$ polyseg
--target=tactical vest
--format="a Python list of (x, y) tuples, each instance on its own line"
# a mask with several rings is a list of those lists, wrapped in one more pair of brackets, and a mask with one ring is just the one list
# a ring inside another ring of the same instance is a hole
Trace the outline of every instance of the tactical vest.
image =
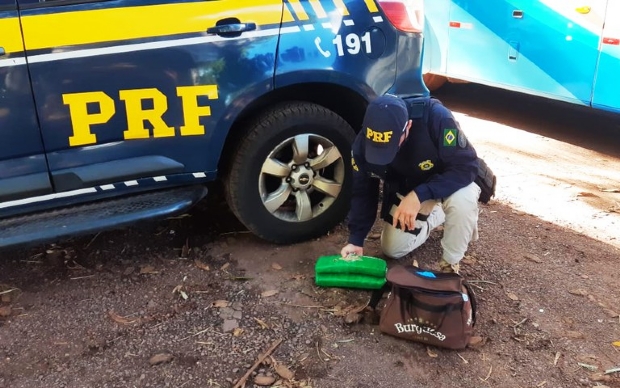
[(399, 203), (396, 194), (406, 195), (417, 186), (429, 180), (432, 176), (441, 172), (444, 167), (439, 158), (438, 149), (438, 139), (432, 139), (429, 127), (429, 114), (433, 101), (429, 98), (418, 98), (406, 101), (409, 108), (409, 113), (412, 123), (408, 137), (402, 145), (393, 162), (389, 164), (385, 170), (377, 172), (376, 168), (369, 168), (384, 180), (383, 191), (383, 200), (381, 217), (385, 219), (391, 206)]

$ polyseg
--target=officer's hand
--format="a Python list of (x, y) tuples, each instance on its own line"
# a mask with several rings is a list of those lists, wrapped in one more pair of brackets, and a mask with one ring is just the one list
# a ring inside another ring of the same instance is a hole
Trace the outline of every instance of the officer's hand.
[(341, 253), (342, 257), (346, 257), (351, 254), (354, 254), (359, 256), (363, 256), (363, 248), (352, 244), (347, 244), (341, 251)]
[(420, 209), (421, 205), (416, 193), (412, 191), (406, 196), (402, 199), (393, 216), (393, 227), (398, 228), (400, 223), (400, 227), (403, 231), (407, 230), (411, 230), (415, 229), (415, 223), (416, 217)]

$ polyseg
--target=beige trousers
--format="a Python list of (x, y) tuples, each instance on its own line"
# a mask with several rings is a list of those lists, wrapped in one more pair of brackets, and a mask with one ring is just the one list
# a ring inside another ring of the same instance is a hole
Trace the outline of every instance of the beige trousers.
[(444, 231), (441, 243), (443, 250), (443, 259), (450, 264), (457, 264), (463, 258), (470, 242), (478, 240), (478, 200), (480, 193), (480, 188), (474, 183), (470, 184), (441, 201), (433, 200), (424, 201), (421, 205), (420, 214), (429, 215), (426, 221), (416, 220), (416, 228), (420, 228), (420, 232), (416, 235), (394, 228), (391, 224), (385, 223), (381, 235), (381, 247), (384, 254), (391, 258), (399, 259), (416, 249), (427, 240), (432, 230), (444, 223)]

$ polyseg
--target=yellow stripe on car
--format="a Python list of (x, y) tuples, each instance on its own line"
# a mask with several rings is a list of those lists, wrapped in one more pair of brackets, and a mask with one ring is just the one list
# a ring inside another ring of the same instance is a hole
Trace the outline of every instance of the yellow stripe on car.
[(325, 18), (328, 16), (327, 15), (321, 4), (320, 0), (309, 0), (309, 2), (315, 13), (318, 18)]
[(297, 17), (300, 21), (304, 21), (309, 19), (309, 17), (306, 12), (299, 0), (288, 0), (288, 1)]
[(349, 12), (343, 0), (334, 0), (334, 2), (338, 9), (342, 14), (344, 16), (349, 16)]
[[(77, 45), (117, 41), (191, 33), (206, 32), (207, 28), (215, 26), (217, 21), (232, 14), (243, 23), (253, 22), (259, 25), (279, 24), (281, 22), (282, 4), (273, 0), (222, 0), (214, 1), (168, 4), (147, 6), (115, 8), (83, 11), (61, 12), (51, 14), (22, 16), (22, 27), (24, 32), (26, 49), (31, 50)], [(1, 23), (0, 30), (7, 31)]]
[(0, 19), (0, 31), (2, 31), (2, 45), (1, 45), (4, 49), (6, 54), (9, 54), (23, 51), (23, 45), (20, 26), (19, 20), (16, 16), (15, 18), (6, 18)]
[(365, 3), (370, 13), (374, 13), (378, 12), (378, 10), (375, 0), (364, 0)]

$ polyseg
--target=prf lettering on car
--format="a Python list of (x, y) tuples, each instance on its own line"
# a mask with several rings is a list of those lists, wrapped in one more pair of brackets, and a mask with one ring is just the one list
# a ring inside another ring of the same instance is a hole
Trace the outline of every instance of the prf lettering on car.
[[(23, 0), (0, 0), (0, 247), (43, 242), (125, 226), (144, 220), (167, 217), (185, 212), (207, 195), (207, 183), (220, 179), (229, 207), (240, 222), (257, 236), (275, 243), (295, 243), (324, 235), (345, 218), (352, 188), (351, 144), (357, 132), (367, 130), (361, 124), (369, 101), (388, 92), (408, 99), (427, 95), (420, 68), (424, 20), (422, 0)], [(394, 134), (367, 132), (374, 141), (387, 142)]]
[[(123, 138), (127, 140), (134, 139), (160, 138), (176, 136), (176, 129), (167, 125), (162, 117), (168, 108), (167, 98), (162, 92), (155, 88), (145, 89), (123, 90), (119, 91), (119, 100), (124, 102), (128, 127), (123, 133)], [(115, 107), (114, 100), (103, 91), (63, 94), (63, 101), (69, 108), (73, 131), (73, 135), (69, 139), (69, 145), (74, 146), (82, 146), (97, 143), (97, 137), (92, 131), (92, 125), (107, 123), (115, 113)], [(205, 127), (199, 123), (200, 117), (211, 116), (211, 106), (198, 106), (198, 96), (205, 96), (211, 100), (218, 98), (217, 85), (199, 85), (193, 86), (176, 87), (177, 95), (182, 101), (184, 124), (179, 129), (180, 136), (193, 136), (205, 134)], [(95, 104), (98, 109), (98, 113), (89, 113), (88, 108), (89, 104)], [(151, 101), (153, 106), (150, 110), (143, 107), (144, 101)], [(152, 127), (152, 133), (145, 126), (145, 122), (149, 122)]]

